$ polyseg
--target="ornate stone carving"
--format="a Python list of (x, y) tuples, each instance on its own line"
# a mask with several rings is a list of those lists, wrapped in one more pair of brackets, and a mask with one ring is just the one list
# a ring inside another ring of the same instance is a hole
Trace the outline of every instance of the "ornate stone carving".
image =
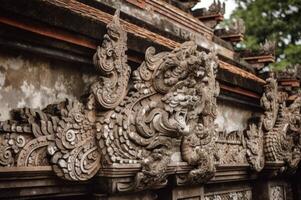
[(301, 103), (301, 96), (298, 96), (291, 105), (287, 106), (283, 103), (280, 108), (275, 125), (272, 130), (271, 130), (265, 134), (265, 155), (266, 161), (271, 162), (286, 162), (288, 169), (292, 170), (296, 169), (299, 163), (300, 159), (300, 135), (301, 131), (300, 127), (301, 117), (300, 111)]
[(95, 120), (95, 112), (87, 110), (82, 103), (75, 101), (70, 103), (68, 100), (60, 104), (51, 106), (51, 110), (55, 112), (55, 116), (59, 116), (60, 119), (57, 124), (54, 134), (54, 138), (47, 147), (48, 153), (51, 157), (51, 162), (53, 165), (53, 169), (58, 176), (68, 180), (87, 180), (93, 177), (97, 172), (100, 166), (100, 154), (98, 151), (95, 139), (95, 130), (93, 127)]
[(217, 127), (214, 123), (217, 113), (217, 108), (216, 99), (219, 94), (220, 90), (218, 82), (216, 80), (216, 74), (218, 66), (217, 61), (217, 57), (213, 54), (204, 55), (205, 59), (205, 73), (198, 88), (199, 90), (200, 99), (197, 105), (195, 113), (196, 117), (195, 125), (192, 132), (187, 136), (183, 136), (181, 147), (182, 156), (183, 160), (187, 162), (191, 165), (197, 165), (197, 168), (189, 172), (188, 178), (189, 182), (198, 183), (206, 182), (214, 176), (215, 170), (215, 160), (216, 156), (213, 151), (215, 143), (217, 139)]
[(260, 103), (264, 110), (264, 114), (260, 118), (259, 122), (255, 122), (251, 120), (248, 130), (245, 131), (246, 141), (247, 152), (246, 156), (249, 163), (252, 169), (256, 171), (261, 171), (264, 166), (265, 161), (264, 158), (264, 134), (273, 128), (276, 122), (279, 105), (278, 96), (278, 87), (276, 79), (272, 76), (266, 80), (266, 85), (264, 86), (265, 90), (261, 98)]
[[(47, 120), (48, 122), (49, 117), (48, 115), (37, 109), (22, 108), (24, 109), (16, 109), (11, 111), (12, 120), (6, 121), (0, 123), (0, 130), (1, 134), (0, 139), (1, 144), (0, 147), (0, 164), (5, 167), (14, 166), (27, 166), (48, 165), (47, 159), (45, 159), (46, 153), (46, 148), (49, 142), (52, 137), (50, 133), (52, 130), (52, 126), (48, 125)], [(54, 121), (57, 119), (53, 119)]]
[(208, 9), (204, 8), (197, 9), (193, 11), (193, 14), (199, 16), (197, 17), (204, 16), (202, 17), (216, 15), (218, 14), (223, 15), (225, 14), (225, 2), (221, 3), (220, 0), (214, 0), (212, 4), (210, 5)]
[[(206, 148), (210, 146), (214, 141), (215, 128), (213, 121), (216, 114), (214, 106), (216, 106), (215, 99), (219, 92), (218, 85), (215, 81), (215, 76), (217, 68), (217, 58), (212, 54), (207, 54), (196, 50), (197, 45), (193, 42), (186, 42), (171, 52), (166, 52), (155, 54), (154, 48), (148, 48), (145, 60), (141, 65), (134, 73), (134, 90), (129, 92), (129, 95), (113, 110), (105, 115), (103, 119), (98, 122), (98, 130), (97, 139), (104, 158), (103, 164), (122, 163), (141, 163), (143, 171), (137, 174), (135, 189), (149, 188), (162, 183), (166, 182), (166, 174), (167, 166), (170, 161), (170, 154), (171, 149), (174, 145), (173, 138), (180, 138), (184, 135), (194, 132), (193, 135), (198, 138), (198, 147), (200, 151), (196, 153), (198, 157), (193, 162), (200, 165), (200, 170), (205, 173), (204, 161), (210, 162), (211, 157), (206, 152)], [(190, 147), (186, 143), (188, 142), (183, 142), (184, 146), (183, 151)], [(184, 158), (188, 158), (184, 152)], [(213, 168), (211, 162), (209, 167)]]
[(98, 171), (117, 164), (136, 164), (141, 166), (141, 171), (136, 174), (135, 180), (131, 185), (121, 184), (122, 190), (139, 190), (158, 187), (167, 183), (167, 173), (172, 151), (178, 141), (182, 140), (181, 148), (183, 159), (190, 165), (197, 165), (189, 174), (189, 180), (193, 182), (204, 182), (208, 180), (214, 175), (215, 167), (213, 148), (217, 137), (216, 126), (214, 122), (216, 115), (216, 99), (219, 93), (219, 85), (216, 80), (218, 61), (214, 53), (199, 52), (195, 43), (191, 41), (184, 43), (170, 52), (155, 53), (155, 49), (151, 47), (146, 50), (145, 60), (137, 70), (133, 72), (133, 88), (127, 92), (130, 69), (126, 62), (126, 35), (119, 22), (117, 12), (112, 21), (107, 27), (109, 32), (104, 36), (104, 40), (94, 56), (95, 65), (102, 74), (99, 78), (91, 87), (90, 93), (83, 102), (67, 100), (57, 104), (50, 105), (42, 110), (25, 108), (13, 111), (12, 120), (0, 123), (1, 141), (0, 164), (4, 166), (32, 166), (51, 165), (56, 175), (67, 180), (82, 181), (92, 178)]
[(233, 131), (228, 133), (224, 132), (219, 132), (219, 136), (215, 146), (214, 153), (215, 151), (218, 156), (219, 160), (218, 159), (218, 164), (223, 165), (237, 165), (235, 166), (243, 165), (247, 163), (248, 163), (246, 159), (246, 149), (245, 140), (244, 136), (243, 131)]
[(270, 199), (277, 200), (284, 200), (285, 198), (284, 190), (283, 186), (272, 186), (270, 189)]
[(91, 93), (86, 100), (86, 104), (76, 101), (71, 102), (67, 100), (58, 104), (49, 105), (43, 110), (25, 108), (12, 111), (12, 120), (1, 123), (0, 130), (3, 134), (1, 136), (1, 144), (0, 163), (4, 166), (31, 166), (52, 165), (54, 171), (58, 176), (68, 180), (73, 180), (77, 181), (90, 179), (97, 173), (100, 166), (100, 152), (96, 143), (95, 137), (96, 133), (95, 123), (97, 110), (100, 107), (108, 109), (113, 108), (119, 104), (126, 95), (130, 69), (126, 63), (127, 59), (125, 54), (126, 48), (126, 34), (120, 25), (118, 17), (120, 12), (118, 10), (111, 23), (107, 26), (108, 32), (104, 37), (103, 46), (98, 47), (93, 59), (97, 70), (104, 75), (99, 78), (91, 87)]
[(273, 76), (268, 78), (266, 82), (265, 91), (261, 99), (261, 104), (264, 109), (265, 110), (258, 123), (250, 122), (249, 128), (246, 132), (247, 158), (250, 165), (254, 170), (259, 171), (264, 167), (264, 163), (286, 163), (282, 170), (288, 170), (291, 172), (296, 169), (300, 160), (300, 120), (301, 96), (298, 95), (294, 102), (287, 106), (285, 99), (282, 94), (278, 92), (278, 85)]
[(209, 7), (208, 12), (207, 10), (208, 14), (217, 14), (219, 13), (223, 15), (225, 14), (225, 2), (221, 3), (220, 0), (214, 0), (214, 1)]
[(226, 200), (230, 199), (240, 200), (251, 200), (252, 198), (252, 191), (250, 190), (246, 190), (242, 191), (234, 191), (221, 193), (219, 194), (215, 194), (205, 195), (205, 200)]
[(258, 125), (253, 122), (249, 124), (249, 128), (245, 131), (246, 147), (247, 151), (246, 152), (246, 156), (247, 160), (250, 165), (251, 169), (256, 171), (258, 172), (262, 170), (265, 162), (264, 157), (263, 147), (264, 143), (263, 132), (260, 124)]
[(266, 111), (262, 119), (263, 123), (262, 124), (265, 131), (264, 138), (264, 150), (266, 162), (285, 162), (290, 170), (294, 170), (297, 166), (300, 160), (300, 113), (301, 99), (300, 94), (291, 105), (287, 106), (285, 101), (279, 102), (281, 99), (277, 89), (277, 82), (273, 79), (267, 79), (270, 86), (266, 88), (266, 91), (262, 98), (262, 104)]
[(264, 109), (265, 110), (261, 120), (262, 122), (263, 129), (266, 131), (270, 131), (274, 126), (276, 121), (277, 116), (279, 107), (279, 103), (278, 96), (279, 98), (278, 91), (278, 85), (276, 79), (275, 79), (272, 77), (271, 77), (266, 80), (265, 91), (262, 96), (260, 101), (261, 105)]
[[(94, 133), (92, 130), (92, 122), (95, 117), (90, 113), (86, 113), (83, 105), (79, 102), (70, 102), (67, 100), (58, 104), (50, 105), (43, 110), (25, 108), (12, 111), (12, 120), (3, 122), (0, 131), (5, 134), (1, 134), (1, 150), (0, 158), (2, 166), (17, 166), (19, 167), (53, 165), (53, 169), (57, 175), (69, 180), (86, 180), (94, 176), (100, 166), (100, 155), (95, 144)], [(48, 161), (48, 155), (52, 158)]]
[(127, 49), (126, 43), (127, 39), (127, 35), (123, 28), (120, 24), (119, 19), (119, 11), (117, 10), (113, 18), (112, 22), (107, 25), (107, 34), (104, 35), (104, 39), (101, 46), (98, 46), (93, 58), (94, 65), (101, 75), (98, 79), (91, 87), (91, 92), (95, 99), (98, 104), (102, 107), (106, 109), (111, 109), (117, 106), (123, 99), (126, 95), (129, 77), (131, 72), (130, 68), (127, 64), (127, 57), (125, 53)]

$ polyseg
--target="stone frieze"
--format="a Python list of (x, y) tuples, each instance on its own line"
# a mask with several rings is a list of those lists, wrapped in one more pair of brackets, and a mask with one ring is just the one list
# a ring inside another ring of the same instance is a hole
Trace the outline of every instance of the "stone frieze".
[[(102, 45), (98, 47), (93, 59), (99, 78), (91, 85), (89, 93), (80, 101), (72, 101), (68, 100), (39, 109), (26, 108), (11, 110), (11, 120), (0, 122), (0, 167), (30, 167), (50, 165), (57, 176), (70, 181), (85, 181), (97, 176), (101, 176), (109, 170), (123, 165), (137, 169), (131, 181), (118, 180), (114, 182), (114, 191), (142, 190), (161, 187), (167, 184), (168, 176), (176, 172), (170, 170), (171, 158), (177, 145), (179, 148), (181, 161), (185, 163), (187, 171), (175, 177), (183, 184), (198, 184), (207, 182), (216, 175), (216, 164), (225, 165), (239, 165), (248, 163), (253, 170), (261, 171), (266, 163), (276, 163), (283, 162), (286, 169), (296, 169), (300, 159), (300, 115), (301, 97), (297, 97), (292, 104), (287, 104), (279, 95), (276, 81), (273, 77), (268, 79), (261, 101), (264, 112), (258, 122), (252, 122), (244, 133), (238, 131), (228, 134), (224, 138), (219, 135), (215, 121), (217, 114), (217, 100), (220, 90), (216, 77), (218, 69), (218, 59), (214, 51), (208, 53), (197, 50), (197, 45), (192, 41), (185, 42), (171, 51), (157, 53), (152, 46), (145, 51), (145, 61), (132, 73), (127, 63), (126, 50), (126, 32), (120, 24), (117, 11), (113, 20), (107, 27), (107, 33), (104, 37)], [(114, 175), (112, 171), (106, 179)], [(134, 82), (130, 88), (129, 80)], [(230, 151), (220, 151), (226, 148)]]

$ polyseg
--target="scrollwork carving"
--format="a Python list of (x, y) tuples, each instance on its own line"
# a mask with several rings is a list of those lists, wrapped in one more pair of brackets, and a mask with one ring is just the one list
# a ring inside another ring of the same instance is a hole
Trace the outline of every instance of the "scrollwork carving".
[(126, 43), (127, 39), (127, 35), (123, 28), (120, 24), (119, 19), (119, 10), (117, 10), (113, 18), (112, 22), (107, 25), (107, 34), (104, 35), (104, 39), (101, 46), (98, 46), (93, 58), (94, 65), (101, 75), (95, 83), (91, 87), (91, 92), (94, 97), (100, 106), (106, 109), (111, 109), (117, 106), (122, 100), (126, 95), (129, 77), (131, 72), (130, 68), (127, 64), (127, 57), (125, 53), (127, 49)]
[(51, 155), (51, 162), (53, 165), (54, 172), (59, 176), (69, 180), (86, 180), (92, 178), (97, 172), (100, 166), (100, 156), (95, 141), (95, 130), (93, 127), (95, 120), (95, 113), (86, 109), (83, 104), (77, 101), (72, 102), (66, 101), (56, 106), (57, 114), (60, 116), (54, 136), (54, 138), (47, 147), (48, 154)]
[(258, 172), (262, 170), (264, 166), (265, 161), (264, 148), (264, 134), (275, 126), (276, 121), (279, 107), (279, 100), (278, 87), (277, 80), (272, 76), (266, 80), (266, 85), (264, 86), (265, 90), (260, 100), (261, 105), (264, 110), (264, 114), (260, 118), (258, 122), (254, 122), (254, 120), (250, 122), (249, 127), (245, 132), (246, 144), (247, 149), (246, 156), (249, 163), (252, 169)]
[[(71, 102), (67, 100), (58, 104), (50, 105), (43, 110), (25, 108), (12, 111), (12, 120), (8, 121), (2, 123), (1, 132), (5, 132), (1, 137), (1, 144), (0, 148), (4, 149), (0, 155), (1, 165), (7, 166), (28, 167), (42, 166), (49, 165), (53, 165), (54, 172), (59, 176), (69, 180), (86, 180), (94, 176), (100, 166), (100, 155), (98, 152), (94, 137), (94, 132), (92, 127), (92, 123), (95, 118), (92, 111), (88, 111), (83, 104), (77, 101)], [(51, 159), (47, 159), (50, 155)]]
[(246, 150), (246, 156), (247, 160), (250, 165), (251, 169), (252, 169), (258, 172), (262, 170), (264, 166), (265, 161), (264, 156), (264, 150), (263, 152), (264, 144), (263, 132), (260, 126), (259, 128), (256, 123), (250, 123), (249, 126), (248, 130), (246, 130), (245, 135), (247, 152)]
[(261, 105), (264, 109), (264, 116), (262, 116), (262, 122), (263, 128), (267, 131), (271, 130), (274, 126), (276, 121), (277, 116), (279, 107), (278, 94), (278, 87), (277, 80), (272, 77), (266, 80), (265, 91), (262, 96), (260, 101), (261, 103)]
[(265, 136), (265, 157), (268, 162), (284, 162), (287, 164), (283, 170), (287, 169), (293, 172), (297, 167), (301, 159), (300, 154), (301, 150), (300, 149), (300, 135), (301, 131), (300, 127), (301, 117), (300, 111), (301, 105), (301, 98), (299, 95), (290, 106), (286, 106), (284, 102), (280, 108), (276, 123), (273, 129), (268, 132)]
[(216, 74), (218, 66), (217, 62), (217, 58), (214, 54), (210, 53), (209, 54), (203, 55), (203, 59), (205, 70), (202, 75), (199, 85), (196, 86), (199, 97), (195, 111), (192, 116), (196, 117), (194, 122), (195, 126), (194, 127), (189, 135), (183, 137), (181, 146), (182, 152), (182, 156), (183, 160), (187, 162), (191, 165), (197, 165), (197, 168), (189, 172), (188, 178), (189, 182), (196, 183), (202, 183), (207, 181), (213, 177), (215, 173), (215, 160), (218, 159), (214, 151), (214, 146), (217, 139), (217, 125), (214, 124), (214, 121), (217, 115), (217, 108), (216, 99), (219, 94), (220, 90), (218, 82), (216, 80)]
[(300, 155), (300, 118), (301, 99), (300, 95), (287, 107), (285, 99), (281, 97), (278, 91), (278, 85), (273, 76), (267, 79), (267, 83), (265, 87), (265, 91), (261, 99), (261, 104), (265, 111), (258, 123), (251, 123), (246, 131), (247, 158), (251, 167), (252, 168), (257, 171), (261, 171), (264, 166), (264, 163), (286, 163), (281, 170), (287, 170), (292, 172), (296, 169), (301, 158)]
[(170, 52), (156, 53), (153, 47), (148, 48), (145, 55), (145, 60), (138, 69), (133, 72), (133, 87), (127, 92), (130, 69), (126, 62), (126, 34), (120, 24), (117, 12), (112, 21), (107, 27), (108, 33), (104, 36), (104, 40), (94, 56), (94, 63), (98, 71), (102, 74), (99, 78), (91, 87), (90, 94), (86, 95), (85, 101), (69, 100), (47, 106), (44, 110), (26, 108), (15, 110), (12, 114), (12, 120), (0, 123), (1, 143), (0, 164), (4, 166), (32, 166), (51, 165), (56, 175), (64, 179), (75, 181), (82, 181), (90, 179), (100, 170), (104, 170), (118, 164), (136, 164), (142, 168), (136, 175), (134, 183), (130, 185), (119, 184), (123, 190), (138, 190), (161, 187), (167, 183), (168, 167), (171, 161), (172, 149), (182, 140), (181, 151), (183, 160), (195, 167), (189, 174), (189, 181), (200, 183), (208, 180), (213, 177), (215, 170), (215, 156), (213, 152), (217, 133), (214, 121), (216, 117), (216, 99), (219, 94), (219, 85), (216, 80), (216, 75), (218, 68), (218, 60), (214, 52), (207, 53), (198, 51), (195, 42), (191, 41), (184, 43)]
[[(171, 52), (155, 53), (153, 48), (149, 48), (146, 53), (146, 59), (137, 70), (133, 72), (134, 76), (134, 90), (130, 91), (128, 96), (112, 111), (107, 113), (98, 124), (99, 129), (97, 135), (99, 146), (102, 151), (104, 165), (115, 163), (141, 163), (142, 167), (142, 171), (137, 174), (135, 189), (155, 187), (166, 182), (167, 173), (166, 175), (167, 166), (170, 161), (170, 151), (173, 146), (173, 138), (179, 139), (184, 135), (190, 134), (194, 129), (194, 127), (198, 127), (196, 134), (202, 139), (198, 139), (200, 152), (197, 152), (198, 156), (199, 164), (204, 163), (204, 160), (209, 161), (205, 148), (214, 141), (214, 132), (208, 130), (214, 126), (213, 122), (216, 112), (212, 105), (216, 103), (215, 99), (219, 92), (218, 85), (215, 81), (215, 76), (217, 68), (217, 62), (216, 57), (212, 54), (208, 54), (196, 51), (196, 44), (190, 41), (183, 44)], [(201, 175), (196, 175), (201, 179)]]

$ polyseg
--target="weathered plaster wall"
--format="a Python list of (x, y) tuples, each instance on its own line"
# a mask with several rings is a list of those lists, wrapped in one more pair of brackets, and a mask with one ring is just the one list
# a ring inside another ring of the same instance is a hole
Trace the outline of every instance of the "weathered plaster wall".
[(9, 118), (9, 111), (14, 108), (26, 107), (39, 108), (43, 108), (49, 104), (61, 101), (66, 98), (73, 99), (79, 99), (80, 97), (88, 87), (91, 82), (95, 79), (95, 72), (93, 72), (93, 68), (88, 66), (80, 66), (73, 64), (55, 61), (54, 60), (35, 55), (31, 55), (20, 53), (4, 52), (4, 50), (0, 50), (0, 120), (5, 120)]
[[(61, 101), (66, 98), (73, 99), (79, 99), (82, 94), (87, 90), (91, 82), (96, 78), (94, 69), (89, 66), (79, 66), (74, 64), (61, 62), (51, 59), (35, 55), (30, 55), (22, 53), (0, 51), (0, 120), (5, 120), (9, 118), (9, 111), (14, 108), (26, 107), (39, 108), (43, 108), (49, 104)], [(218, 115), (216, 121), (218, 125), (218, 130), (229, 132), (237, 130), (241, 130), (246, 129), (247, 121), (253, 114), (250, 109), (235, 104), (219, 101), (218, 104)]]
[(227, 133), (234, 131), (241, 130), (243, 130), (247, 128), (247, 123), (250, 118), (256, 114), (254, 111), (252, 113), (252, 108), (247, 108), (247, 107), (236, 104), (223, 101), (219, 101), (221, 102), (218, 102), (218, 112), (216, 121), (215, 121), (218, 126), (218, 131), (224, 131)]

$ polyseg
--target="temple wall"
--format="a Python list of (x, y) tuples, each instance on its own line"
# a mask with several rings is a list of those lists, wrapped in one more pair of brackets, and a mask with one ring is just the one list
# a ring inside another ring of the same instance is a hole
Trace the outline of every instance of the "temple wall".
[(9, 117), (9, 112), (11, 109), (24, 107), (43, 108), (49, 104), (56, 103), (67, 98), (72, 100), (81, 98), (80, 97), (89, 86), (94, 79), (93, 72), (85, 67), (53, 60), (44, 57), (17, 53), (6, 52), (0, 51), (0, 58), (0, 120), (7, 120)]
[[(103, 1), (66, 1), (56, 0), (36, 1), (24, 0), (15, 5), (8, 3), (4, 16), (0, 13), (0, 37), (0, 45), (5, 44), (0, 50), (0, 189), (0, 199), (19, 198), (67, 199), (120, 200), (197, 200), (297, 200), (301, 193), (299, 164), (301, 148), (300, 135), (301, 97), (294, 97), (282, 82), (272, 75), (268, 78), (262, 74), (258, 75), (252, 64), (232, 48), (233, 39), (226, 39), (201, 23), (182, 13), (159, 0), (139, 1)], [(280, 104), (279, 97), (285, 88), (289, 100), (287, 105)], [(196, 42), (183, 42), (189, 39), (187, 33), (197, 33)], [(13, 109), (25, 107), (11, 117), (9, 113)], [(113, 11), (120, 5), (124, 8), (113, 16)], [(234, 37), (242, 37), (241, 33), (228, 32)], [(124, 6), (129, 2), (134, 2), (136, 7)], [(34, 108), (42, 109), (51, 104), (55, 104), (42, 111)], [(144, 50), (153, 45), (157, 51), (151, 48)], [(253, 117), (261, 118), (256, 122)], [(292, 86), (301, 81), (292, 82)], [(297, 172), (293, 177), (288, 175)]]
[(256, 113), (249, 108), (237, 104), (225, 102), (226, 101), (220, 101), (218, 104), (217, 115), (217, 119), (216, 117), (215, 123), (218, 124), (218, 131), (223, 131), (227, 133), (234, 131), (241, 131), (247, 128), (247, 123), (250, 118), (256, 114)]

